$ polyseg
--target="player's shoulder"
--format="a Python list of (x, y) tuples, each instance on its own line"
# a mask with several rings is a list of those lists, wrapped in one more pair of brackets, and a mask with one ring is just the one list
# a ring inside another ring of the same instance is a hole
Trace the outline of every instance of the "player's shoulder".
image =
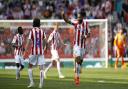
[(13, 36), (16, 38), (20, 35), (18, 33)]
[(78, 23), (78, 20), (76, 19), (74, 19), (70, 21), (73, 21), (71, 22)]
[(41, 29), (38, 27), (34, 27), (29, 31), (33, 31), (33, 32)]
[(32, 30), (35, 30), (36, 28), (37, 27), (32, 27), (31, 31)]
[(126, 35), (124, 34), (121, 36), (124, 38), (126, 38)]
[(35, 27), (33, 27), (30, 31), (30, 32), (34, 32), (35, 31)]
[(13, 39), (17, 40), (15, 39), (18, 39), (18, 34), (15, 34), (13, 38)]
[(120, 33), (117, 33), (116, 36), (119, 37), (120, 35)]
[(45, 33), (44, 29), (40, 27), (38, 28), (41, 32)]
[(30, 30), (38, 30), (42, 28), (39, 27), (34, 27)]
[(114, 37), (115, 40), (119, 37), (117, 32)]
[(50, 36), (53, 36), (55, 33), (54, 29), (50, 34)]
[(78, 24), (78, 20), (76, 19), (72, 19), (71, 22), (72, 23), (75, 25), (77, 25)]

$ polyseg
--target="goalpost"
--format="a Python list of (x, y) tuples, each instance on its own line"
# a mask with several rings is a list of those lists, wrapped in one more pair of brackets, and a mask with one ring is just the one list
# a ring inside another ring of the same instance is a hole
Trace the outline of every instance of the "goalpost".
[[(91, 20), (84, 20), (85, 22), (87, 21), (89, 25), (90, 31), (90, 36), (86, 41), (86, 47), (85, 51), (84, 60), (85, 62), (83, 63), (86, 67), (91, 68), (95, 68), (93, 67), (100, 68), (107, 68), (108, 66), (108, 38), (107, 40), (108, 32), (108, 26), (107, 19), (93, 19)], [(26, 38), (27, 38), (29, 31), (32, 27), (32, 21), (34, 20), (0, 20), (0, 43), (3, 43), (7, 48), (5, 49), (9, 49), (10, 47), (10, 50), (2, 55), (0, 55), (0, 62), (4, 62), (4, 60), (6, 61), (14, 62), (14, 60), (12, 61), (13, 55), (12, 57), (13, 52), (13, 48), (12, 50), (11, 47), (10, 43), (12, 39), (16, 32), (16, 30), (18, 26), (22, 26), (23, 27)], [(41, 20), (41, 29), (42, 27), (45, 31), (47, 36), (48, 37), (50, 33), (53, 29), (55, 21), (59, 23), (59, 31), (61, 35), (62, 40), (69, 45), (65, 47), (61, 47), (60, 51), (59, 49), (60, 57), (63, 61), (67, 63), (67, 62), (72, 60), (73, 59), (72, 55), (72, 51), (74, 36), (74, 30), (73, 32), (74, 27), (73, 26), (68, 24), (63, 21), (65, 20)], [(48, 60), (51, 57), (50, 52), (48, 49), (49, 53), (50, 54), (45, 54), (45, 56)], [(9, 39), (9, 42), (4, 42), (7, 41), (8, 41)], [(6, 39), (5, 37), (6, 35)], [(9, 46), (6, 46), (7, 45)]]

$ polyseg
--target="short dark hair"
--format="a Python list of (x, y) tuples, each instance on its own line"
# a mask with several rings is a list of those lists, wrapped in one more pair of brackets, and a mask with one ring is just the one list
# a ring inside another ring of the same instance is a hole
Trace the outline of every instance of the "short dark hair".
[(33, 21), (33, 27), (40, 27), (40, 19), (39, 18), (35, 18)]
[(18, 29), (17, 29), (19, 34), (23, 34), (23, 30), (22, 27), (18, 27)]

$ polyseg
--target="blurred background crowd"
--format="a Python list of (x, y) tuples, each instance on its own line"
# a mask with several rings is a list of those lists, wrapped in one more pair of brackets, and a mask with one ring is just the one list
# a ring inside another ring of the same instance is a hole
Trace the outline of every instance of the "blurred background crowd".
[(128, 22), (127, 11), (128, 13), (128, 0), (0, 0), (0, 19), (31, 19), (36, 17), (40, 17), (42, 19), (62, 19), (61, 15), (60, 14), (63, 8), (65, 12), (66, 12), (68, 16), (72, 18), (72, 17), (76, 17), (77, 14), (76, 13), (80, 12), (83, 14), (84, 18), (91, 19), (100, 19), (112, 17), (111, 19), (114, 19), (114, 21), (125, 19), (125, 22)]
[[(63, 9), (69, 18), (76, 18), (78, 13), (80, 12), (83, 15), (84, 19), (108, 19), (108, 37), (109, 55), (110, 53), (113, 57), (113, 41), (114, 37), (117, 32), (117, 24), (120, 23), (122, 24), (124, 31), (124, 32), (127, 36), (128, 24), (128, 0), (0, 0), (0, 19), (2, 20), (6, 20), (6, 19), (10, 20), (25, 19), (25, 20), (32, 19), (36, 17), (38, 17), (41, 19), (62, 19), (61, 12)], [(9, 29), (0, 28), (0, 55), (7, 54), (8, 50), (9, 51), (11, 50), (6, 47), (5, 47), (8, 42), (11, 42), (12, 38), (10, 32), (11, 34), (11, 30)], [(125, 56), (128, 56), (128, 45), (126, 48)], [(3, 38), (7, 38), (6, 41), (3, 41)], [(1, 35), (3, 34), (7, 34), (5, 36)]]

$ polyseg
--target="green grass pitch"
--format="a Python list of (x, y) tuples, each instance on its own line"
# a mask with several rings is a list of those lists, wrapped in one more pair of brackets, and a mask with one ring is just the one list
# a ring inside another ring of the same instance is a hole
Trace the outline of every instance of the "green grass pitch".
[[(43, 89), (127, 89), (128, 87), (128, 69), (124, 70), (118, 69), (116, 72), (113, 68), (103, 69), (87, 69), (83, 68), (83, 69), (80, 80), (81, 81), (80, 86), (75, 86), (74, 83), (74, 75), (73, 68), (62, 68), (62, 71), (65, 76), (65, 78), (63, 79), (59, 79), (58, 77), (57, 70), (54, 68), (53, 68), (49, 70), (47, 76), (48, 78), (44, 80), (44, 84)], [(26, 69), (21, 72), (21, 76), (20, 80), (16, 80), (15, 77), (15, 70), (2, 70), (1, 68), (0, 73), (0, 89), (28, 89), (27, 86), (29, 84), (28, 75), (27, 69)], [(30, 89), (38, 89), (39, 79), (39, 69), (36, 68), (33, 70), (35, 85), (36, 86)]]

